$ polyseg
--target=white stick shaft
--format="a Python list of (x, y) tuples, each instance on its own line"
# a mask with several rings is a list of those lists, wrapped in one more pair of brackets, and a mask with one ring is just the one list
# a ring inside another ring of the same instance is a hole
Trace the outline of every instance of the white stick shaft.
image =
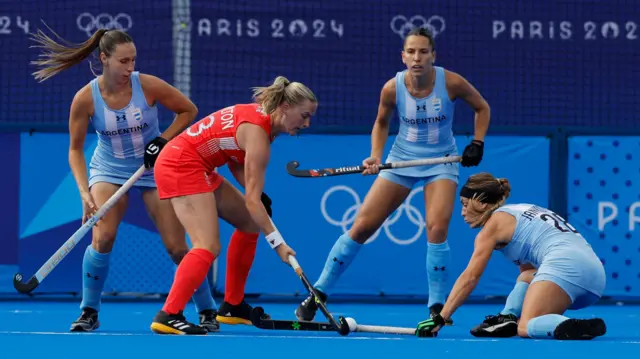
[(411, 335), (415, 335), (416, 329), (414, 328), (397, 327), (387, 326), (383, 326), (365, 325), (357, 324), (356, 332), (366, 332), (388, 334), (398, 334)]
[(300, 268), (299, 264), (297, 260), (294, 256), (290, 255), (288, 256), (288, 260), (290, 264), (294, 270), (298, 270), (298, 268)]
[(462, 161), (461, 160), (461, 156), (448, 156), (446, 157), (432, 158), (404, 161), (392, 163), (392, 168), (399, 168), (420, 166), (438, 164), (458, 162)]
[(62, 247), (57, 250), (38, 271), (35, 276), (40, 283), (66, 256), (83, 238), (102, 217), (108, 212), (145, 172), (145, 167), (141, 166), (130, 179), (129, 179), (100, 207), (92, 217), (91, 217), (64, 243)]

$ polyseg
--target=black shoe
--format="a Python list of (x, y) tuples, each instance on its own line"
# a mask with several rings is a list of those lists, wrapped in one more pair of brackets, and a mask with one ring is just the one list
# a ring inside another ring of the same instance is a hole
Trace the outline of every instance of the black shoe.
[(163, 311), (159, 311), (154, 318), (150, 327), (153, 332), (159, 334), (189, 335), (205, 335), (208, 333), (206, 329), (187, 321), (182, 312), (175, 314), (169, 314)]
[(209, 309), (205, 309), (207, 310), (202, 310), (199, 314), (200, 326), (204, 328), (209, 332), (215, 332), (219, 331), (220, 323), (216, 319), (218, 312), (215, 310)]
[[(311, 321), (313, 320), (318, 309), (317, 303), (315, 301), (313, 295), (309, 295), (298, 307), (295, 312), (297, 319), (301, 321)], [(327, 299), (327, 295), (324, 293), (316, 289), (316, 290), (319, 295), (322, 302), (325, 303)]]
[(554, 331), (553, 336), (559, 340), (590, 340), (598, 336), (603, 336), (606, 332), (606, 326), (604, 321), (598, 317), (593, 319), (568, 319), (558, 325)]
[[(224, 300), (218, 311), (216, 319), (219, 323), (234, 325), (239, 324), (252, 325), (251, 319), (251, 315), (253, 307), (247, 303), (243, 300), (240, 304), (236, 305), (232, 305)], [(270, 319), (270, 315), (264, 313), (263, 318), (266, 319)]]
[(100, 324), (98, 318), (98, 312), (91, 308), (84, 308), (80, 316), (77, 320), (72, 323), (70, 330), (72, 332), (90, 332), (95, 330), (99, 328)]
[[(430, 316), (434, 316), (435, 315), (440, 314), (444, 306), (442, 305), (444, 304), (436, 303), (429, 307), (430, 312)], [(453, 321), (451, 318), (447, 320), (446, 319), (445, 324), (446, 326), (450, 326), (453, 325)]]
[(488, 337), (507, 338), (517, 336), (517, 331), (518, 325), (516, 316), (512, 314), (503, 315), (502, 313), (497, 315), (486, 316), (486, 319), (479, 325), (473, 328), (470, 332), (474, 337)]

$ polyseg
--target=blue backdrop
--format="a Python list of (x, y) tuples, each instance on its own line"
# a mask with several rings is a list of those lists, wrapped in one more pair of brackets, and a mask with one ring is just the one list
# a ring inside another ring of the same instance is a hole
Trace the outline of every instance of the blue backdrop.
[[(327, 134), (279, 138), (274, 144), (272, 161), (267, 174), (266, 191), (273, 199), (274, 220), (288, 242), (298, 253), (299, 260), (311, 278), (318, 276), (331, 246), (342, 232), (351, 226), (354, 213), (375, 178), (357, 175), (328, 178), (299, 179), (286, 174), (286, 162), (297, 159), (303, 166), (320, 167), (360, 163), (368, 154), (369, 136), (361, 135), (333, 136)], [(66, 165), (67, 136), (63, 134), (22, 134), (5, 141), (20, 149), (14, 176), (4, 176), (2, 181), (20, 181), (19, 199), (4, 204), (8, 222), (20, 224), (13, 226), (15, 236), (4, 236), (9, 248), (21, 248), (3, 255), (3, 264), (18, 264), (25, 274), (32, 274), (80, 226), (81, 204), (74, 180)], [(426, 241), (424, 200), (422, 188), (416, 188), (411, 196), (370, 241), (336, 288), (338, 294), (359, 295), (426, 296)], [(149, 219), (136, 190), (130, 196), (131, 205), (119, 230), (105, 292), (166, 293), (170, 287), (174, 268), (163, 248), (157, 232)], [(461, 170), (461, 182), (474, 172), (488, 171), (499, 177), (508, 177), (513, 186), (511, 202), (534, 202), (546, 207), (549, 194), (549, 140), (541, 137), (492, 137), (488, 137), (485, 159), (478, 168)], [(261, 240), (247, 288), (247, 293), (289, 295), (305, 291), (291, 269), (280, 262), (276, 254)], [(81, 262), (84, 249), (91, 241), (88, 235), (40, 286), (38, 292), (78, 292), (81, 288)], [(475, 295), (503, 295), (508, 293), (517, 274), (516, 267), (497, 255), (493, 260)], [(460, 218), (460, 205), (456, 203), (449, 237), (454, 256), (451, 273), (461, 272), (470, 256), (476, 231), (468, 228)], [(224, 291), (225, 250), (218, 261), (217, 290)], [(94, 134), (87, 137), (86, 156), (88, 162), (96, 145)], [(221, 237), (225, 247), (233, 230), (230, 226), (223, 222)], [(48, 149), (48, 160), (39, 166), (32, 166), (40, 157), (43, 146)], [(469, 143), (469, 138), (458, 136), (457, 140), (461, 147)], [(231, 179), (228, 169), (222, 168), (221, 173)]]
[(638, 162), (640, 143), (640, 137), (629, 137), (596, 136), (592, 137), (575, 137), (570, 139), (569, 144), (570, 154), (569, 158), (568, 197), (568, 219), (580, 232), (587, 237), (605, 265), (608, 276), (607, 290), (610, 295), (624, 295), (640, 293), (640, 241), (640, 169)]

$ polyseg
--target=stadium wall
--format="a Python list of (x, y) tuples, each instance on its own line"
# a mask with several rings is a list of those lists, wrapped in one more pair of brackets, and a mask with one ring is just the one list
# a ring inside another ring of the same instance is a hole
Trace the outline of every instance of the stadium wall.
[[(424, 26), (434, 31), (438, 64), (461, 74), (477, 87), (492, 107), (492, 122), (483, 164), (475, 169), (462, 169), (461, 182), (472, 172), (487, 170), (510, 179), (514, 185), (513, 200), (546, 205), (567, 218), (587, 238), (605, 264), (608, 273), (607, 296), (631, 298), (640, 297), (640, 245), (637, 228), (640, 202), (640, 170), (637, 156), (640, 139), (635, 109), (640, 73), (634, 65), (639, 57), (637, 21), (634, 1), (586, 1), (519, 4), (506, 0), (484, 3), (462, 0), (431, 2), (427, 13), (421, 1), (275, 1), (213, 2), (202, 0), (182, 0), (128, 3), (124, 12), (120, 1), (106, 0), (93, 4), (72, 0), (56, 3), (0, 1), (0, 38), (2, 67), (0, 79), (0, 145), (5, 155), (5, 175), (0, 180), (6, 191), (2, 206), (3, 247), (0, 253), (0, 294), (15, 295), (10, 279), (17, 270), (30, 276), (78, 227), (82, 207), (66, 160), (68, 107), (76, 91), (93, 77), (85, 62), (40, 85), (30, 76), (37, 49), (30, 48), (27, 34), (43, 27), (41, 20), (68, 41), (79, 43), (99, 27), (124, 29), (134, 37), (138, 52), (137, 69), (163, 78), (191, 97), (204, 115), (228, 104), (250, 101), (250, 87), (268, 83), (278, 74), (310, 85), (322, 103), (308, 135), (277, 141), (266, 190), (274, 200), (274, 218), (311, 278), (318, 276), (331, 245), (353, 218), (353, 211), (374, 179), (358, 177), (304, 180), (289, 177), (283, 169), (287, 161), (295, 159), (314, 167), (359, 163), (368, 153), (370, 132), (382, 84), (403, 68), (400, 57), (403, 36), (412, 26)], [(419, 220), (424, 218), (424, 201), (419, 189), (366, 247), (335, 290), (345, 296), (417, 299), (427, 295), (425, 261), (426, 245), (424, 229)], [(167, 293), (174, 269), (134, 189), (128, 211), (118, 236), (106, 293)], [(246, 289), (250, 293), (288, 298), (305, 291), (297, 279), (262, 242)], [(81, 258), (88, 236), (44, 282), (35, 294), (79, 294), (81, 283)], [(480, 297), (508, 295), (517, 269), (496, 255), (476, 292)], [(463, 226), (457, 203), (449, 237), (453, 253), (452, 273), (460, 273), (469, 257), (475, 232)], [(460, 149), (464, 148), (473, 129), (473, 113), (459, 100), (454, 124)], [(224, 290), (225, 251), (210, 279), (219, 293)], [(161, 122), (165, 128), (174, 117), (161, 108)], [(95, 146), (95, 135), (87, 137), (87, 160)], [(221, 240), (227, 242), (232, 230), (224, 223)]]

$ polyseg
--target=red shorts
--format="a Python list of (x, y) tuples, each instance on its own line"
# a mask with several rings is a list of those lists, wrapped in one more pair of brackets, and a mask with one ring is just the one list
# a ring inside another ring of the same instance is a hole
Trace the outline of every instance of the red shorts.
[(174, 197), (211, 192), (215, 191), (221, 184), (224, 180), (222, 176), (210, 169), (192, 146), (192, 145), (177, 138), (165, 146), (158, 157), (154, 167), (154, 175), (160, 200)]

